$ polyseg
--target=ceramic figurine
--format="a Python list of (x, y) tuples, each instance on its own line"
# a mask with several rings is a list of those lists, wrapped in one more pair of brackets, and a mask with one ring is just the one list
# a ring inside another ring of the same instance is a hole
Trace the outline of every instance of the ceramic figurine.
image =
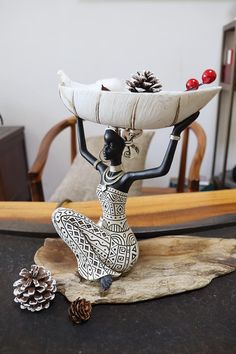
[[(93, 281), (99, 279), (102, 290), (106, 290), (110, 287), (113, 277), (117, 277), (130, 270), (137, 260), (139, 254), (137, 241), (133, 233), (128, 224), (125, 212), (125, 208), (129, 189), (134, 181), (163, 176), (168, 173), (171, 166), (176, 148), (181, 132), (198, 117), (199, 111), (174, 126), (166, 152), (161, 165), (158, 167), (142, 171), (130, 172), (124, 172), (121, 163), (123, 153), (130, 155), (132, 149), (136, 149), (133, 141), (136, 131), (128, 129), (110, 128), (106, 129), (104, 136), (103, 159), (98, 160), (87, 150), (82, 118), (78, 118), (78, 134), (80, 153), (101, 174), (101, 181), (97, 188), (97, 195), (102, 207), (103, 214), (97, 224), (79, 213), (69, 209), (61, 208), (56, 209), (52, 216), (52, 221), (58, 234), (71, 249), (75, 255), (78, 263), (78, 271), (83, 278)], [(110, 162), (109, 167), (105, 162)], [(139, 135), (140, 131), (136, 133)]]
[[(138, 258), (138, 246), (137, 241), (132, 231), (129, 227), (125, 213), (125, 207), (129, 189), (134, 181), (157, 177), (167, 174), (170, 168), (181, 132), (197, 118), (201, 109), (219, 92), (220, 88), (216, 87), (195, 91), (200, 85), (196, 79), (189, 81), (185, 92), (177, 92), (161, 91), (161, 85), (158, 79), (149, 71), (137, 72), (128, 83), (129, 88), (124, 88), (121, 81), (117, 79), (105, 79), (90, 85), (85, 85), (72, 81), (61, 70), (59, 74), (60, 78), (59, 90), (61, 98), (66, 107), (78, 118), (78, 133), (80, 153), (101, 174), (101, 181), (97, 188), (97, 194), (104, 213), (97, 224), (84, 216), (70, 209), (60, 208), (53, 213), (52, 220), (57, 232), (75, 254), (78, 262), (78, 271), (83, 278), (90, 280), (100, 280), (101, 288), (106, 291), (110, 286), (113, 277), (117, 277), (131, 269)], [(145, 129), (156, 129), (169, 126), (174, 126), (164, 158), (160, 166), (143, 171), (129, 172), (124, 172), (122, 166), (122, 154), (130, 158), (133, 151), (138, 152), (133, 139)], [(104, 136), (103, 159), (97, 160), (87, 149), (82, 120), (86, 120), (114, 127), (106, 130)], [(214, 71), (208, 68), (202, 77), (203, 83), (209, 83), (213, 81)]]

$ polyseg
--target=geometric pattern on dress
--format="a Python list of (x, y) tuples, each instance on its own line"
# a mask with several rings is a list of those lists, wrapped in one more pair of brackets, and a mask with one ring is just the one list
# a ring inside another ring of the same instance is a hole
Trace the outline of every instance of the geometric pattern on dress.
[(107, 275), (118, 276), (127, 271), (134, 265), (138, 258), (138, 243), (131, 229), (129, 228), (125, 213), (125, 206), (127, 199), (127, 193), (118, 191), (111, 187), (107, 187), (103, 192), (100, 184), (97, 189), (97, 194), (103, 211), (103, 215), (100, 221), (99, 226), (85, 216), (70, 209), (63, 208), (59, 208), (55, 210), (52, 216), (52, 222), (58, 234), (70, 248), (76, 256), (79, 272), (82, 277), (89, 280), (95, 280)]
[[(73, 211), (69, 209), (61, 208), (57, 208), (53, 214), (52, 219), (54, 226), (56, 230), (59, 235), (63, 240), (70, 248), (76, 257), (78, 266), (78, 270), (81, 276), (86, 279), (90, 280), (94, 280), (108, 274), (119, 276), (117, 274), (105, 265), (105, 263), (101, 262), (101, 258), (106, 258), (107, 254), (106, 250), (108, 250), (109, 241), (103, 239), (99, 247), (99, 241), (97, 236), (96, 240), (97, 248), (95, 253), (91, 246), (92, 236), (89, 241), (88, 233), (92, 233), (87, 229), (83, 227), (88, 225), (86, 225), (88, 220), (84, 220), (82, 215), (78, 214)], [(78, 215), (79, 217), (78, 224), (75, 221)], [(100, 234), (104, 236), (104, 233), (99, 230)], [(79, 223), (80, 227), (78, 227)]]

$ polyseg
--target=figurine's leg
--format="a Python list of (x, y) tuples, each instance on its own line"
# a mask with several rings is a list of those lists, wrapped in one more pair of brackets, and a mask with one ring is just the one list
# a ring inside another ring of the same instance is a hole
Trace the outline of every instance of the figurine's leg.
[(102, 276), (104, 277), (100, 278), (100, 282), (101, 288), (104, 292), (105, 291), (109, 289), (112, 283), (112, 276), (110, 275), (105, 275), (107, 276)]
[(59, 208), (52, 214), (52, 220), (56, 230), (59, 235), (71, 249), (75, 255), (77, 259), (79, 272), (85, 279), (92, 280), (98, 279), (107, 275), (119, 276), (121, 274), (116, 272), (104, 263), (102, 259), (108, 259), (110, 241), (110, 237), (93, 222), (79, 213), (76, 213), (72, 210), (63, 208)]

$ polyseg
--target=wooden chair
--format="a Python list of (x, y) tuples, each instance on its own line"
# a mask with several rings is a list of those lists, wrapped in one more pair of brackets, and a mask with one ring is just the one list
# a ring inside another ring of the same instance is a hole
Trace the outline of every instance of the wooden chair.
[(179, 171), (177, 187), (177, 192), (184, 192), (185, 180), (186, 170), (187, 152), (190, 130), (194, 133), (197, 139), (197, 148), (191, 162), (190, 168), (188, 176), (188, 190), (191, 192), (199, 191), (200, 173), (201, 164), (205, 153), (206, 145), (206, 135), (203, 129), (199, 123), (194, 122), (184, 131), (183, 136), (182, 148)]
[[(199, 191), (200, 169), (206, 146), (206, 136), (204, 131), (200, 124), (194, 121), (183, 133), (183, 138), (180, 167), (176, 191), (174, 188), (152, 188), (146, 187), (142, 189), (143, 194), (146, 195), (163, 193), (184, 192), (187, 156), (187, 152), (190, 130), (195, 133), (197, 140), (197, 148), (192, 160), (190, 170), (188, 176), (188, 192)], [(51, 128), (44, 137), (39, 147), (38, 153), (32, 166), (28, 173), (31, 189), (32, 201), (44, 201), (44, 196), (42, 182), (42, 176), (49, 152), (50, 146), (58, 134), (65, 129), (69, 127), (71, 130), (70, 146), (71, 144), (71, 163), (72, 163), (77, 154), (76, 129), (76, 117), (72, 116), (60, 122)]]
[(49, 152), (50, 147), (53, 141), (60, 132), (69, 127), (71, 130), (71, 134), (70, 138), (71, 144), (71, 163), (72, 163), (77, 154), (76, 131), (76, 117), (72, 116), (58, 123), (50, 129), (44, 137), (40, 144), (38, 152), (35, 160), (31, 168), (28, 173), (29, 178), (30, 182), (30, 187), (31, 191), (32, 201), (44, 201), (44, 195), (42, 183), (42, 176)]
[[(146, 187), (142, 189), (143, 194), (162, 194), (171, 193), (178, 192), (176, 193), (190, 192), (194, 192), (199, 191), (200, 174), (200, 170), (206, 147), (206, 135), (201, 125), (195, 121), (190, 126), (186, 128), (182, 134), (182, 146), (180, 162), (179, 171), (176, 188), (156, 188)], [(185, 187), (186, 183), (186, 170), (187, 156), (189, 137), (190, 132), (194, 133), (197, 140), (197, 147), (195, 152), (192, 158), (190, 167), (187, 179), (187, 188)]]

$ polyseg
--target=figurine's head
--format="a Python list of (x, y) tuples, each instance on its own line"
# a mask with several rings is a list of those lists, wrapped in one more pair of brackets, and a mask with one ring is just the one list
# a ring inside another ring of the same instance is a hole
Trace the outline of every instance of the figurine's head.
[(128, 159), (135, 157), (139, 153), (139, 149), (133, 141), (134, 139), (138, 137), (142, 134), (142, 130), (131, 129), (129, 128), (124, 129), (120, 128), (107, 128), (104, 135), (104, 146), (102, 151), (104, 156), (105, 160), (110, 160), (112, 165), (116, 165), (121, 164), (122, 153)]
[(125, 146), (125, 142), (123, 138), (121, 138), (117, 132), (113, 129), (111, 128), (107, 128), (104, 135), (104, 140), (103, 155), (105, 159), (106, 160), (110, 160), (112, 164), (120, 164), (123, 151)]

